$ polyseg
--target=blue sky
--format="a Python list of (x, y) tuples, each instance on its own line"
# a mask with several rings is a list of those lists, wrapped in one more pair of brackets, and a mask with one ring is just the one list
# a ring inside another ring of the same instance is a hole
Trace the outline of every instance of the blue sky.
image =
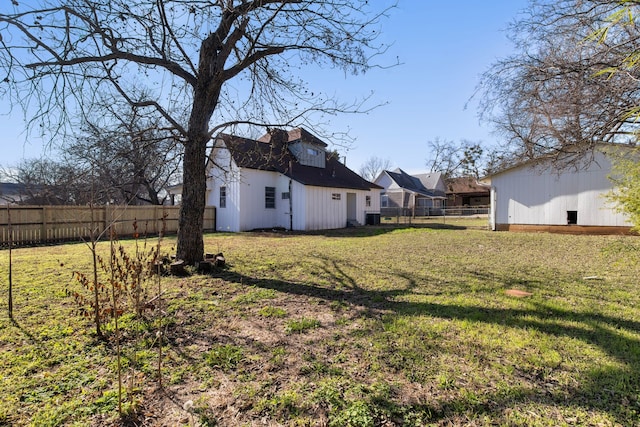
[[(464, 139), (483, 142), (488, 145), (500, 144), (487, 126), (479, 123), (477, 115), (477, 102), (467, 104), (479, 81), (480, 75), (496, 60), (509, 54), (513, 49), (504, 32), (508, 25), (527, 4), (527, 0), (494, 1), (464, 0), (453, 2), (430, 0), (399, 0), (398, 6), (383, 23), (383, 40), (394, 43), (383, 62), (392, 62), (397, 56), (402, 65), (387, 69), (374, 69), (364, 75), (352, 76), (320, 70), (316, 75), (304, 76), (313, 91), (315, 85), (348, 101), (373, 92), (371, 103), (387, 103), (366, 114), (331, 117), (325, 130), (340, 132), (347, 131), (356, 142), (347, 150), (337, 147), (346, 158), (347, 165), (355, 171), (371, 156), (389, 160), (393, 167), (400, 167), (410, 173), (426, 172), (426, 161), (429, 156), (427, 142), (436, 138), (458, 142)], [(0, 115), (0, 142), (2, 147), (1, 166), (17, 164), (22, 157), (30, 158), (46, 156), (47, 152), (35, 137), (25, 142), (23, 117), (17, 109), (13, 115)], [(0, 113), (5, 113), (9, 107), (6, 100), (0, 100)]]

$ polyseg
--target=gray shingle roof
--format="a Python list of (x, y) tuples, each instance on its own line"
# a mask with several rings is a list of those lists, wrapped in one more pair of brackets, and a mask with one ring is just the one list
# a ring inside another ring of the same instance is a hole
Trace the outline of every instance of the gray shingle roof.
[(429, 197), (444, 197), (445, 193), (434, 188), (427, 188), (424, 183), (428, 184), (432, 182), (432, 186), (435, 187), (437, 183), (438, 176), (435, 174), (422, 174), (429, 177), (424, 180), (420, 179), (422, 175), (418, 175), (414, 176), (410, 175), (399, 168), (394, 171), (385, 171), (389, 176), (399, 187), (412, 192)]
[(381, 187), (364, 179), (341, 163), (333, 153), (325, 153), (325, 167), (321, 168), (301, 164), (288, 148), (288, 143), (302, 141), (316, 145), (323, 150), (327, 145), (319, 139), (303, 129), (298, 128), (287, 132), (276, 129), (256, 140), (226, 134), (222, 134), (217, 137), (223, 140), (233, 159), (239, 167), (260, 170), (279, 172), (302, 184), (313, 186), (365, 190), (380, 189)]

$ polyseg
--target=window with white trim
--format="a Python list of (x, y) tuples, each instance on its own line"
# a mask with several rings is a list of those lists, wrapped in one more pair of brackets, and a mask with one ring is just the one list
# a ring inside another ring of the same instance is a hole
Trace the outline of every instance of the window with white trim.
[(220, 188), (219, 205), (220, 208), (226, 208), (226, 188), (225, 186), (221, 186)]

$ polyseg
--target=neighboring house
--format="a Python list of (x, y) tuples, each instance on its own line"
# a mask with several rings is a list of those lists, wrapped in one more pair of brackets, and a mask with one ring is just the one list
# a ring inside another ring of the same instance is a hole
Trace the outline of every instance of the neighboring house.
[(216, 206), (216, 229), (220, 231), (244, 231), (256, 229), (281, 228), (292, 230), (317, 230), (342, 228), (352, 225), (378, 223), (380, 215), (380, 187), (362, 178), (339, 161), (335, 153), (327, 152), (325, 143), (304, 129), (299, 128), (288, 131), (274, 129), (259, 139), (255, 140), (224, 134), (217, 136), (208, 164), (207, 205)]
[(445, 186), (442, 178), (442, 174), (438, 172), (414, 175), (410, 175), (399, 168), (393, 171), (386, 171), (381, 172), (374, 182), (383, 188), (381, 195), (381, 208), (409, 209), (411, 215), (429, 215), (429, 209), (440, 209), (444, 207), (444, 203), (446, 199)]
[(485, 184), (479, 183), (475, 177), (458, 177), (445, 180), (446, 187), (447, 201), (446, 203), (447, 207), (477, 207), (481, 206), (485, 207), (490, 205), (490, 186)]
[(31, 198), (31, 195), (27, 188), (24, 184), (16, 183), (0, 183), (0, 205), (20, 204), (27, 200)]
[(627, 233), (632, 225), (624, 215), (616, 210), (614, 204), (606, 198), (613, 187), (609, 178), (612, 170), (611, 156), (602, 147), (590, 153), (578, 155), (572, 165), (558, 170), (550, 158), (542, 158), (513, 166), (487, 177), (482, 181), (491, 185), (491, 196), (490, 223), (493, 230), (521, 230), (600, 234)]

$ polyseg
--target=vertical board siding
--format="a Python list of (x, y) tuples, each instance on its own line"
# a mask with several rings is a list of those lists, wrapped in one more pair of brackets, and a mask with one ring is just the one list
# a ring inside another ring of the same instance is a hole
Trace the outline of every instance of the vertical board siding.
[(293, 217), (293, 230), (303, 231), (308, 229), (306, 225), (308, 213), (307, 206), (308, 196), (306, 187), (302, 184), (296, 181), (292, 181), (292, 205), (293, 209), (292, 213)]
[[(168, 233), (177, 233), (180, 206), (102, 206), (90, 208), (82, 206), (5, 206), (0, 211), (0, 246), (8, 246), (10, 240), (17, 246), (35, 245), (80, 240), (89, 238), (93, 232), (99, 236), (105, 234), (110, 226), (119, 237), (130, 237), (136, 233), (140, 235), (157, 234), (161, 231)], [(216, 220), (215, 207), (205, 207), (203, 228), (208, 231), (214, 229)]]
[[(240, 198), (240, 173), (236, 167), (231, 167), (229, 171), (222, 176), (218, 177), (212, 177), (211, 182), (212, 188), (208, 195), (207, 206), (214, 206), (216, 209), (216, 227), (217, 231), (228, 232), (235, 232), (240, 231), (240, 217), (239, 215), (241, 203)], [(226, 207), (220, 208), (220, 187), (226, 187)]]
[[(347, 193), (352, 193), (356, 195), (356, 220), (361, 224), (365, 224), (367, 213), (379, 213), (380, 191), (374, 191), (313, 187), (309, 186), (306, 190), (307, 198), (306, 208), (307, 214), (307, 218), (305, 230), (315, 230), (345, 228), (347, 224)], [(366, 196), (371, 196), (371, 207), (366, 207)], [(333, 200), (332, 195), (336, 193), (340, 194), (340, 200)]]
[[(308, 186), (306, 190), (307, 194), (306, 208), (307, 216), (305, 228), (309, 230), (333, 229), (346, 227), (347, 219), (346, 190)], [(333, 200), (332, 195), (335, 193), (340, 194), (340, 200)]]

